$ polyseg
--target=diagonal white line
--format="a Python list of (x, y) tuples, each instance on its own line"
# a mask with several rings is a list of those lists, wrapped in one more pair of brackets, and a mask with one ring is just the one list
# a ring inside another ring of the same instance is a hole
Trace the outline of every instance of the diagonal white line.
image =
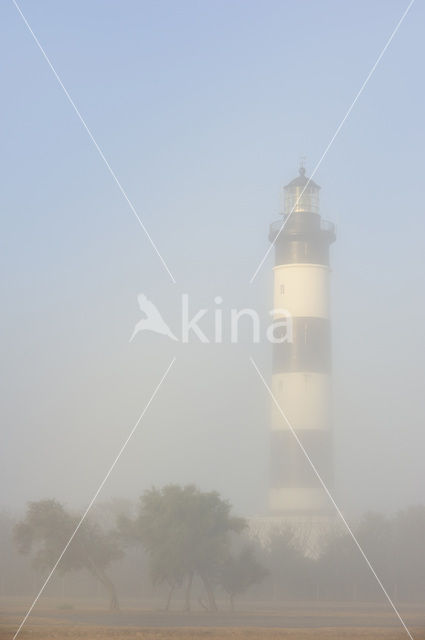
[(306, 450), (292, 425), (280, 406), (259, 368), (251, 355), (250, 361), (264, 385), (277, 409), (285, 421), (316, 476), (347, 530), (364, 559), (387, 599), (402, 625), (411, 640), (414, 640), (411, 634), (399, 612), (374, 569), (357, 539), (325, 483)]
[(52, 576), (81, 526), (106, 482), (135, 432), (137, 428), (151, 404), (168, 374), (176, 359), (174, 356), (167, 368), (144, 408), (119, 451), (102, 481), (89, 503), (74, 531), (50, 572), (22, 621), (13, 638), (15, 640), (20, 632), (25, 623), (50, 580)]
[(12, 1), (30, 33), (50, 68), (76, 114), (112, 177), (137, 220), (147, 237), (154, 250), (171, 279), (174, 284), (176, 281), (155, 243), (130, 200), (112, 168), (106, 158), (102, 150), (98, 144), (81, 114), (63, 83), (57, 72), (38, 39), (16, 1)]
[(324, 159), (354, 107), (375, 71), (378, 65), (388, 48), (400, 27), (415, 1), (411, 0), (408, 5), (391, 34), (364, 81), (347, 111), (325, 149), (311, 174), (305, 186), (302, 190), (289, 214), (286, 217), (278, 232), (272, 242), (269, 246), (258, 266), (250, 280), (250, 284), (252, 284), (265, 261), (298, 204), (302, 196), (321, 165)]

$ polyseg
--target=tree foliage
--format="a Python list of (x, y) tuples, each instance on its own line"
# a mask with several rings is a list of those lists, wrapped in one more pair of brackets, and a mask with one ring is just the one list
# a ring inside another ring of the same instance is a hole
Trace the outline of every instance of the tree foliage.
[[(43, 500), (36, 502), (30, 502), (24, 519), (15, 525), (14, 538), (19, 551), (24, 554), (31, 554), (34, 566), (45, 571), (50, 570), (57, 561), (71, 537), (80, 520), (80, 515), (67, 511), (64, 506), (55, 500)], [(119, 609), (118, 600), (114, 586), (107, 574), (106, 570), (112, 561), (123, 557), (115, 534), (111, 532), (105, 532), (98, 524), (85, 519), (68, 547), (59, 564), (57, 570), (62, 573), (84, 569), (88, 571), (102, 584), (109, 594), (111, 609)]]
[(311, 558), (307, 557), (300, 541), (298, 540), (296, 531), (290, 526), (287, 526), (282, 529), (278, 528), (272, 531), (266, 550), (266, 565), (269, 571), (272, 584), (273, 594), (273, 598), (278, 596), (285, 597), (289, 595), (299, 596), (305, 589), (305, 585), (310, 583), (312, 567), (314, 563)]
[(222, 564), (219, 576), (219, 584), (229, 596), (232, 611), (234, 608), (234, 598), (248, 590), (253, 585), (261, 582), (268, 572), (261, 562), (257, 558), (253, 549), (250, 545), (246, 545), (238, 552), (229, 553)]
[(197, 574), (204, 585), (210, 610), (217, 610), (213, 587), (218, 583), (221, 564), (228, 554), (230, 532), (240, 533), (247, 524), (243, 519), (231, 515), (231, 506), (215, 492), (202, 492), (193, 485), (182, 487), (175, 485), (168, 485), (161, 489), (152, 488), (144, 493), (140, 500), (137, 516), (133, 521), (121, 522), (128, 535), (140, 541), (148, 554), (152, 579), (157, 583), (167, 582), (172, 590), (187, 581), (186, 608), (190, 607), (190, 590), (193, 577)]
[[(191, 485), (183, 487), (169, 485), (161, 489), (152, 489), (144, 493), (135, 508), (126, 501), (113, 501), (100, 507), (83, 522), (58, 566), (58, 573), (85, 570), (96, 578), (108, 592), (112, 609), (119, 606), (114, 586), (109, 576), (112, 562), (122, 556), (122, 548), (127, 544), (138, 544), (145, 550), (142, 555), (134, 548), (132, 557), (136, 559), (123, 573), (115, 572), (114, 580), (125, 580), (132, 584), (132, 589), (138, 589), (147, 562), (153, 583), (168, 585), (168, 605), (176, 588), (181, 587), (185, 589), (185, 608), (190, 609), (192, 591), (202, 589), (202, 604), (211, 611), (216, 609), (215, 593), (220, 587), (228, 596), (232, 605), (235, 598), (268, 575), (260, 590), (274, 599), (334, 598), (347, 600), (382, 598), (380, 588), (349, 533), (342, 526), (323, 534), (320, 557), (306, 557), (302, 534), (295, 528), (280, 528), (270, 535), (267, 543), (254, 548), (254, 542), (250, 537), (248, 545), (241, 535), (247, 522), (232, 515), (230, 505), (215, 492), (203, 492)], [(388, 592), (397, 599), (416, 600), (425, 598), (425, 506), (409, 507), (392, 517), (370, 512), (352, 526), (353, 532)], [(13, 556), (12, 535), (19, 551), (30, 556), (34, 566), (43, 571), (49, 571), (55, 564), (80, 520), (80, 515), (71, 511), (55, 500), (43, 500), (29, 504), (24, 518), (13, 527), (15, 520), (5, 514), (0, 520), (0, 534), (5, 544), (2, 565), (5, 581), (11, 585), (21, 570), (21, 579), (30, 585), (31, 575), (23, 562)], [(113, 527), (118, 513), (123, 513), (118, 530)]]

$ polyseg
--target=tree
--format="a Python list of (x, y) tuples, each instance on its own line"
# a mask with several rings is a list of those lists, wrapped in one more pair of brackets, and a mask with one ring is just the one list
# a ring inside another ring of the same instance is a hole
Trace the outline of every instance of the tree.
[[(19, 551), (24, 554), (32, 554), (34, 566), (43, 570), (48, 570), (53, 567), (66, 545), (80, 520), (80, 516), (67, 511), (60, 503), (54, 500), (43, 500), (28, 503), (27, 511), (24, 519), (14, 527), (14, 539)], [(106, 571), (111, 562), (122, 557), (122, 553), (115, 535), (111, 532), (105, 532), (97, 523), (85, 519), (58, 565), (58, 571), (63, 574), (72, 570), (78, 570), (85, 569), (101, 583), (109, 595), (109, 605), (111, 610), (119, 610), (119, 604), (115, 588)]]
[(152, 488), (144, 493), (140, 500), (138, 514), (134, 520), (127, 519), (122, 521), (121, 525), (128, 535), (142, 543), (149, 557), (150, 570), (154, 583), (168, 583), (170, 589), (166, 606), (168, 609), (174, 589), (186, 582), (185, 607), (189, 611), (192, 582), (195, 575), (199, 576), (204, 586), (208, 602), (208, 608), (213, 611), (217, 610), (213, 587), (218, 583), (220, 569), (223, 559), (228, 556), (229, 532), (239, 533), (246, 525), (245, 520), (230, 515), (231, 507), (229, 503), (221, 498), (217, 492), (202, 492), (193, 485), (182, 487), (175, 485), (168, 485), (161, 489)]
[(245, 546), (239, 552), (227, 555), (221, 567), (219, 580), (220, 584), (229, 597), (232, 611), (234, 610), (234, 600), (235, 596), (242, 594), (250, 587), (261, 582), (268, 572), (257, 559), (251, 546)]
[(311, 573), (314, 562), (311, 558), (305, 556), (296, 532), (292, 527), (288, 526), (282, 529), (278, 528), (271, 533), (267, 549), (267, 564), (272, 581), (274, 597), (279, 596), (290, 596), (305, 597), (311, 582)]
[[(318, 563), (318, 574), (322, 583), (333, 593), (340, 597), (365, 598), (380, 596), (380, 588), (373, 574), (358, 549), (350, 533), (344, 528), (333, 530), (326, 538), (322, 553)], [(394, 584), (394, 569), (392, 545), (393, 531), (393, 524), (390, 518), (382, 514), (374, 512), (369, 512), (364, 515), (358, 523), (352, 526), (356, 539), (382, 582), (388, 591)]]
[(16, 524), (16, 517), (7, 511), (3, 510), (0, 513), (0, 565), (1, 569), (0, 580), (0, 591), (2, 595), (9, 594), (15, 594), (32, 588), (34, 576), (34, 570), (26, 563), (24, 558), (19, 554), (13, 541), (13, 531)]
[(417, 505), (408, 508), (398, 513), (394, 520), (394, 548), (393, 555), (395, 567), (397, 589), (404, 598), (413, 599), (424, 598), (425, 592), (425, 505)]

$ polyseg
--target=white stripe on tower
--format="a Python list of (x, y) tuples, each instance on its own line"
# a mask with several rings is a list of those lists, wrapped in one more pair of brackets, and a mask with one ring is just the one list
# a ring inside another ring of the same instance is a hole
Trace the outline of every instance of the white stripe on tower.
[[(320, 219), (319, 211), (319, 185), (307, 180), (303, 166), (299, 176), (285, 187), (285, 216), (294, 210), (276, 241), (274, 276), (274, 309), (286, 309), (292, 319), (292, 343), (274, 344), (272, 391), (326, 482), (331, 484), (333, 473), (331, 427), (331, 357), (329, 301), (330, 291), (329, 247), (335, 238), (333, 225)], [(312, 516), (326, 514), (328, 502), (320, 484), (290, 431), (274, 406), (271, 421), (271, 471), (270, 508), (273, 513), (291, 516)], [(274, 240), (282, 222), (272, 224), (270, 237)]]

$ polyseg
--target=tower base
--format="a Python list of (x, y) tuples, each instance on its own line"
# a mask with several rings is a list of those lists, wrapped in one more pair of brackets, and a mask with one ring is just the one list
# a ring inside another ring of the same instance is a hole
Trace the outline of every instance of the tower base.
[(325, 540), (333, 531), (337, 531), (341, 526), (338, 518), (334, 515), (327, 514), (321, 515), (295, 515), (283, 515), (257, 516), (253, 517), (248, 520), (248, 533), (250, 537), (255, 538), (260, 541), (261, 545), (267, 549), (273, 536), (281, 535), (290, 531), (292, 534), (292, 542), (306, 557), (315, 558), (319, 557), (324, 546)]

